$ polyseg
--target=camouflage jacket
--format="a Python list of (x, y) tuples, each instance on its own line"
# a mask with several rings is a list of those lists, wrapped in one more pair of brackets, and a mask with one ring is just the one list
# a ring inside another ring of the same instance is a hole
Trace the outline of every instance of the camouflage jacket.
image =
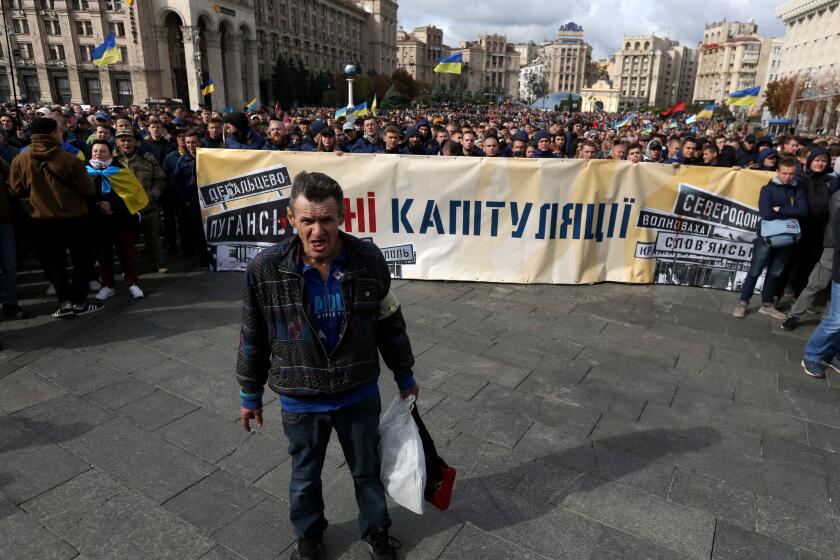
[(141, 213), (146, 213), (158, 209), (158, 201), (166, 185), (166, 179), (164, 171), (153, 154), (149, 153), (137, 154), (129, 156), (119, 150), (117, 153), (121, 163), (132, 171), (146, 191), (149, 198), (149, 204)]

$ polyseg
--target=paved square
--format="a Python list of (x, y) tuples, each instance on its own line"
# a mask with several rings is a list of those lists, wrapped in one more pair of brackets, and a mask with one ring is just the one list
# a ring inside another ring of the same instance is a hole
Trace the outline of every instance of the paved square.
[[(442, 455), (460, 471), (453, 505), (448, 512), (428, 511), (422, 518), (393, 505), (393, 536), (402, 542), (399, 556), (410, 559), (572, 559), (576, 560), (695, 559), (840, 559), (840, 378), (832, 371), (826, 381), (806, 378), (799, 367), (803, 344), (819, 318), (813, 314), (801, 329), (787, 333), (766, 316), (730, 317), (737, 295), (718, 291), (662, 286), (527, 286), (395, 281), (417, 357), (416, 375), (422, 388), (419, 406)], [(25, 305), (40, 315), (27, 321), (0, 323), (0, 337), (7, 349), (0, 353), (0, 554), (5, 559), (138, 559), (217, 560), (286, 558), (294, 539), (288, 519), (289, 463), (276, 400), (267, 394), (264, 429), (248, 435), (237, 426), (238, 404), (234, 374), (243, 275), (175, 271), (143, 279), (148, 298), (134, 302), (123, 294), (111, 300), (103, 313), (67, 321), (49, 319), (53, 304), (41, 296), (43, 285), (24, 289)], [(329, 558), (366, 559), (369, 554), (358, 540), (352, 484), (339, 447), (332, 441), (324, 474), (324, 493), (330, 527), (326, 535)], [(380, 390), (387, 405), (396, 388), (384, 374)]]

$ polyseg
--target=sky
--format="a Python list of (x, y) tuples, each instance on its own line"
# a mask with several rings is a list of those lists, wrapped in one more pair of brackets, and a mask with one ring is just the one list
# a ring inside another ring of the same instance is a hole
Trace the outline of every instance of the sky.
[(784, 24), (773, 16), (779, 1), (756, 0), (669, 0), (656, 2), (648, 0), (591, 0), (587, 2), (574, 2), (551, 0), (398, 0), (398, 24), (407, 30), (430, 23), (444, 30), (444, 44), (455, 46), (462, 40), (476, 40), (480, 34), (496, 33), (506, 35), (508, 42), (540, 41), (555, 38), (559, 27), (567, 22), (572, 21), (583, 27), (585, 40), (593, 46), (593, 59), (602, 59), (618, 51), (624, 34), (653, 34), (672, 38), (687, 46), (695, 47), (702, 38), (704, 24), (725, 19), (745, 22), (751, 19), (755, 19), (760, 34), (779, 37), (784, 35)]

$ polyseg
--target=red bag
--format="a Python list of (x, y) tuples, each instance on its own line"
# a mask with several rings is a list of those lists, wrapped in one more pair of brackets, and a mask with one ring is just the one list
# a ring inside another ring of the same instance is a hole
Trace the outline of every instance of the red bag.
[(426, 467), (426, 484), (424, 492), (424, 499), (442, 511), (447, 510), (451, 501), (456, 475), (456, 470), (448, 465), (437, 453), (434, 442), (420, 416), (416, 404), (412, 409), (412, 416), (415, 421), (423, 445)]

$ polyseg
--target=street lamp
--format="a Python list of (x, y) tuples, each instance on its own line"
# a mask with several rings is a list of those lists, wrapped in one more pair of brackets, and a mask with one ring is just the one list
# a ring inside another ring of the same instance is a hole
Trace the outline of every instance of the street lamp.
[(192, 36), (194, 47), (193, 59), (197, 70), (198, 84), (198, 99), (200, 100), (199, 107), (204, 104), (205, 99), (202, 93), (202, 84), (204, 83), (203, 74), (202, 63), (201, 46), (200, 42), (201, 38), (200, 28), (194, 27), (192, 31)]

